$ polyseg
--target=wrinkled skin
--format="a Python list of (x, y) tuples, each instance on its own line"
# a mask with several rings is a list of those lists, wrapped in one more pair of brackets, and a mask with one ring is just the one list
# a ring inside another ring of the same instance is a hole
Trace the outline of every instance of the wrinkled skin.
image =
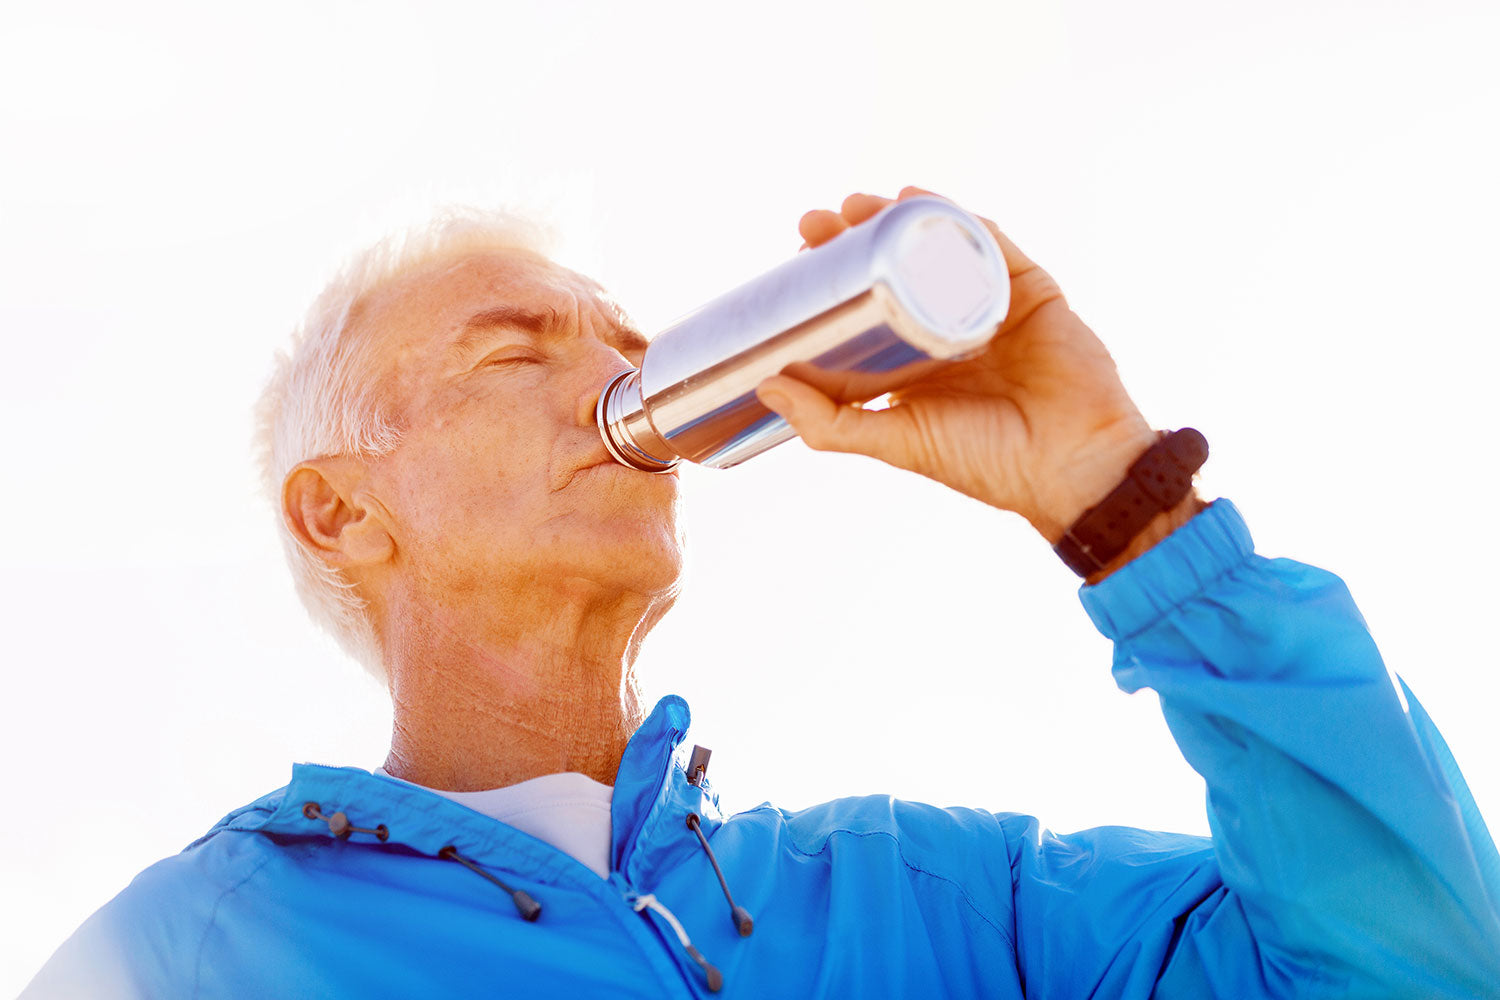
[[(398, 448), (374, 460), (334, 457), (303, 463), (288, 477), (284, 507), (302, 542), (344, 570), (370, 605), (387, 665), (396, 716), (389, 772), (431, 787), (458, 791), (497, 787), (551, 772), (577, 771), (611, 784), (625, 743), (644, 715), (632, 667), (641, 639), (675, 600), (682, 561), (677, 523), (678, 478), (632, 471), (611, 461), (594, 426), (593, 405), (609, 376), (639, 363), (646, 342), (591, 281), (527, 252), (499, 250), (443, 261), (381, 289), (361, 305), (352, 334), (371, 337), (383, 396), (404, 431)], [(546, 318), (553, 329), (537, 332), (495, 310), (519, 308)]]

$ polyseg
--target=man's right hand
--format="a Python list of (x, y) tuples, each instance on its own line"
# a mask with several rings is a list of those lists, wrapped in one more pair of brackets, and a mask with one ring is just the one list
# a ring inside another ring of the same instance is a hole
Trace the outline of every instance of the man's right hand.
[[(1001, 246), (1011, 278), (1010, 313), (983, 355), (951, 365), (891, 395), (889, 409), (874, 411), (837, 403), (813, 387), (784, 374), (765, 380), (758, 389), (760, 401), (783, 416), (811, 448), (864, 454), (933, 479), (998, 508), (1020, 513), (1053, 545), (1081, 514), (1111, 492), (1156, 436), (1123, 387), (1110, 354), (1086, 324), (1070, 310), (1053, 278), (1024, 256), (993, 223), (983, 219)], [(817, 246), (872, 217), (894, 199), (856, 193), (846, 198), (839, 212), (816, 210), (803, 215), (799, 229), (808, 246)], [(898, 196), (903, 199), (931, 193), (908, 186)]]

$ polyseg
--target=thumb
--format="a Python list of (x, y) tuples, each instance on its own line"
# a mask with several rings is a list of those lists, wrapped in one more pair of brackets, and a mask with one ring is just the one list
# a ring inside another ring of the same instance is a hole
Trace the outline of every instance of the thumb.
[(785, 419), (809, 447), (818, 450), (862, 454), (889, 462), (893, 460), (887, 453), (893, 444), (890, 427), (885, 424), (894, 415), (891, 410), (867, 411), (856, 406), (838, 403), (814, 387), (784, 374), (765, 379), (755, 391), (762, 404)]

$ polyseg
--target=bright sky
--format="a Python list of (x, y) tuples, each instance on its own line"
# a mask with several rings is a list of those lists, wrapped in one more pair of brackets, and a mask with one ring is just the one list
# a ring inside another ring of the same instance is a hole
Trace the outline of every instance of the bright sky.
[[(250, 410), (274, 351), (344, 253), (443, 201), (515, 202), (548, 213), (570, 240), (563, 261), (603, 280), (648, 332), (793, 254), (802, 211), (916, 182), (991, 217), (1052, 273), (1115, 354), (1129, 389), (1158, 427), (1198, 426), (1214, 448), (1202, 487), (1241, 506), (1263, 552), (1322, 565), (1347, 580), (1384, 652), (1441, 726), (1492, 824), (1500, 818), (1494, 419), (1500, 215), (1500, 10), (1479, 1), (1270, 0), (1250, 6), (1186, 0), (928, 3), (914, 5), (613, 3), (337, 4), (33, 4), (8, 10), (0, 40), (0, 417), (6, 429), (0, 634), (7, 690), (0, 743), (10, 807), (0, 828), (0, 994), (14, 994), (69, 931), (152, 861), (178, 850), (229, 810), (283, 783), (297, 759), (373, 767), (385, 758), (385, 696), (309, 625), (293, 595), (249, 456)], [(1111, 823), (1206, 833), (1200, 779), (1180, 760), (1151, 695), (1123, 696), (1109, 677), (1109, 649), (1076, 602), (1074, 579), (1020, 520), (864, 459), (816, 454), (793, 442), (732, 471), (685, 473), (690, 567), (685, 596), (647, 644), (640, 664), (649, 695), (684, 694), (726, 807), (798, 806), (856, 792), (1035, 813), (1058, 831)]]

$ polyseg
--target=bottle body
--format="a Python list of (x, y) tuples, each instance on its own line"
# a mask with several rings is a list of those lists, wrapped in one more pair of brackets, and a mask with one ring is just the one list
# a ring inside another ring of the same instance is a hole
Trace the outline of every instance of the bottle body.
[(1009, 279), (999, 247), (981, 222), (945, 200), (922, 197), (895, 203), (870, 220), (715, 299), (654, 337), (638, 370), (620, 373), (600, 395), (596, 415), (606, 447), (619, 462), (646, 471), (665, 472), (682, 460), (727, 469), (796, 435), (788, 424), (759, 403), (753, 389), (768, 376), (784, 373), (808, 382), (842, 403), (862, 403), (918, 380), (938, 366), (976, 354), (993, 338), (1009, 307)]

